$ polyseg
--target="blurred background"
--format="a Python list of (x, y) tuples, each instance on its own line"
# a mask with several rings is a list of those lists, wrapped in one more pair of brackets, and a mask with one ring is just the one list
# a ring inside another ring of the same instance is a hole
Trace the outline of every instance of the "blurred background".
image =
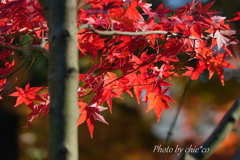
[[(159, 159), (161, 153), (153, 152), (155, 145), (163, 145), (170, 127), (170, 125), (175, 115), (177, 107), (185, 86), (188, 80), (186, 77), (173, 78), (170, 82), (174, 85), (170, 88), (169, 94), (177, 103), (170, 103), (171, 108), (163, 112), (159, 124), (154, 112), (145, 113), (146, 105), (136, 103), (136, 99), (132, 98), (127, 95), (123, 95), (123, 100), (115, 99), (114, 101), (112, 114), (107, 110), (102, 113), (109, 125), (106, 125), (97, 121), (94, 132), (94, 139), (90, 138), (89, 132), (85, 123), (79, 126), (79, 159), (86, 160), (90, 159), (105, 160), (111, 160), (115, 159), (120, 160), (152, 160)], [(169, 143), (170, 147), (175, 149), (178, 144), (180, 148), (200, 145), (211, 133), (215, 127), (240, 94), (240, 69), (234, 70), (225, 70), (225, 86), (222, 86), (218, 77), (214, 76), (211, 80), (208, 80), (208, 72), (204, 72), (199, 79), (191, 82), (186, 94), (185, 100)], [(48, 130), (48, 116), (36, 119), (31, 124), (27, 130), (23, 129), (29, 119), (25, 116), (31, 112), (28, 108), (22, 105), (14, 108), (15, 98), (3, 94), (3, 100), (0, 101), (0, 160), (47, 160)], [(40, 86), (47, 85), (46, 79), (47, 73), (47, 58), (41, 54), (37, 54), (37, 56), (29, 71), (25, 74), (26, 69), (28, 69), (27, 65), (17, 73), (17, 77), (23, 77), (17, 86), (23, 86), (30, 82), (32, 86)], [(216, 150), (208, 160), (221, 160), (232, 159), (237, 151), (240, 152), (240, 122), (238, 121), (235, 125), (232, 131)], [(223, 0), (217, 0), (211, 9), (222, 12), (221, 16), (232, 19), (237, 11), (240, 11), (240, 0), (233, 0), (229, 1)], [(188, 0), (149, 0), (155, 7), (162, 2), (173, 9), (185, 5)], [(238, 59), (231, 57), (228, 59), (235, 67), (240, 68), (240, 47), (234, 48)], [(82, 72), (86, 71), (90, 66), (88, 61), (83, 59), (80, 65)], [(179, 156), (175, 153), (170, 153), (166, 155), (166, 160), (176, 160)], [(233, 29), (240, 30), (240, 22), (232, 22)], [(16, 43), (23, 43), (27, 42), (29, 37), (25, 36), (21, 41), (16, 39)], [(16, 57), (21, 56), (22, 52), (17, 52)], [(204, 4), (212, 1), (207, 0), (202, 0)], [(13, 76), (9, 80), (14, 80)]]

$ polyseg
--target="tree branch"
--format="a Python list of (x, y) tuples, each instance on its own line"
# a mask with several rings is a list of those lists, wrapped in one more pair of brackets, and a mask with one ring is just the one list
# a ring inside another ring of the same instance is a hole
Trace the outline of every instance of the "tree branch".
[(29, 50), (33, 52), (42, 52), (46, 54), (47, 56), (49, 53), (50, 52), (43, 47), (44, 46), (46, 46), (42, 44), (47, 44), (45, 43), (40, 44), (42, 45), (37, 45), (23, 46), (15, 46), (9, 45), (5, 43), (0, 42), (0, 46), (3, 47), (8, 48), (14, 50), (22, 51), (25, 50)]
[[(182, 107), (184, 103), (185, 97), (191, 81), (191, 79), (189, 78), (184, 88), (184, 90), (181, 97), (177, 107), (177, 110), (170, 126), (167, 137), (164, 144), (164, 148), (167, 147), (168, 144), (171, 136), (172, 136), (174, 127), (175, 127), (176, 122)], [(166, 153), (163, 153), (161, 158), (160, 159), (164, 160)]]
[(32, 45), (28, 47), (30, 48), (29, 49), (30, 51), (41, 52), (46, 53), (44, 54), (49, 55), (49, 51), (42, 47), (38, 45)]
[[(235, 122), (240, 119), (240, 96), (233, 105), (225, 115), (219, 124), (210, 136), (199, 148), (198, 146), (198, 152), (194, 153), (189, 153), (191, 154), (186, 153), (186, 154), (181, 156), (179, 160), (201, 160), (205, 159), (212, 154), (217, 147), (226, 137), (231, 130)], [(206, 148), (210, 150), (207, 152), (202, 152), (202, 148)]]
[(5, 75), (0, 76), (0, 79), (8, 78), (9, 77), (15, 73), (27, 63), (34, 55), (34, 53), (32, 52), (30, 52), (26, 59), (16, 68), (9, 73)]
[[(88, 24), (84, 24), (78, 27), (80, 28), (77, 29), (81, 30), (84, 29), (88, 29), (97, 34), (105, 36), (120, 35), (137, 36), (142, 35), (159, 34), (165, 34), (165, 35), (177, 37), (177, 36), (184, 37), (183, 35), (184, 34), (178, 33), (173, 33), (166, 31), (159, 30), (157, 31), (150, 31), (136, 32), (132, 32), (116, 31), (115, 30), (109, 31), (101, 31), (94, 28), (93, 25)], [(191, 36), (189, 37), (185, 37), (186, 38), (196, 40), (194, 39), (199, 39), (194, 37), (195, 36)], [(203, 39), (209, 39), (209, 37), (203, 37), (205, 38), (200, 38)]]

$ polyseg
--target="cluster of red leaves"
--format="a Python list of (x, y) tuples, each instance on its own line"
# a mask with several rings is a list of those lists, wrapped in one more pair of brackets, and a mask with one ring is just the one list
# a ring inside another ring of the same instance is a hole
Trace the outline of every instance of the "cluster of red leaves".
[[(126, 92), (131, 96), (135, 95), (137, 102), (143, 101), (148, 104), (147, 112), (154, 109), (159, 122), (162, 109), (169, 109), (169, 102), (174, 102), (167, 94), (168, 88), (171, 84), (166, 81), (173, 76), (180, 76), (178, 70), (185, 70), (184, 76), (189, 76), (193, 79), (197, 79), (205, 69), (209, 71), (209, 79), (216, 73), (219, 77), (221, 82), (224, 86), (223, 68), (236, 68), (226, 61), (226, 56), (235, 56), (231, 45), (240, 45), (239, 41), (233, 36), (236, 31), (231, 30), (231, 26), (225, 23), (225, 17), (217, 16), (218, 12), (209, 9), (214, 2), (204, 5), (199, 1), (185, 4), (187, 5), (179, 8), (175, 11), (168, 8), (164, 8), (162, 3), (156, 10), (151, 9), (151, 4), (136, 0), (127, 1), (121, 0), (86, 0), (84, 6), (78, 10), (77, 26), (79, 27), (84, 24), (93, 25), (94, 30), (88, 29), (79, 30), (78, 35), (78, 46), (80, 53), (79, 59), (86, 55), (94, 65), (88, 72), (79, 74), (79, 80), (81, 85), (79, 89), (79, 105), (80, 115), (78, 125), (86, 121), (92, 137), (94, 128), (94, 121), (97, 120), (108, 124), (100, 113), (104, 108), (100, 106), (106, 103), (112, 113), (112, 97), (121, 98), (122, 94)], [(40, 38), (44, 37), (47, 31), (47, 27), (43, 15), (41, 7), (36, 0), (28, 0), (8, 1), (0, 2), (1, 11), (0, 12), (0, 32), (0, 43), (4, 43), (10, 45), (14, 38), (28, 33)], [(26, 86), (25, 91), (17, 87), (18, 92), (11, 94), (11, 96), (18, 96), (16, 106), (23, 102), (32, 110), (31, 118), (39, 114), (46, 111), (48, 101), (36, 106), (34, 101), (42, 102), (43, 99), (34, 93), (40, 88)], [(5, 49), (1, 49), (1, 60), (5, 62), (4, 68), (0, 70), (2, 75), (10, 73), (15, 62), (9, 62), (5, 59), (13, 54), (11, 47)], [(114, 34), (104, 35), (98, 34), (93, 30), (102, 31), (119, 31), (127, 33), (125, 34)], [(151, 31), (166, 31), (162, 34), (157, 34), (131, 35), (131, 33), (141, 33)], [(91, 94), (95, 94), (94, 98), (88, 103), (86, 103), (84, 97)], [(188, 62), (194, 59), (197, 62), (195, 67), (186, 66)], [(186, 54), (188, 58), (183, 60), (178, 59), (180, 54)], [(6, 79), (1, 79), (0, 90), (3, 89)], [(239, 16), (231, 20), (239, 20)], [(223, 48), (223, 52), (217, 51)], [(142, 91), (146, 91), (144, 96)]]
[[(47, 32), (47, 27), (45, 19), (43, 15), (43, 11), (40, 5), (37, 0), (30, 0), (32, 1), (24, 0), (1, 0), (0, 3), (0, 59), (1, 63), (0, 74), (0, 87), (1, 95), (4, 93), (4, 87), (6, 83), (11, 83), (6, 80), (10, 76), (5, 76), (11, 73), (15, 67), (14, 59), (11, 63), (8, 57), (14, 54), (14, 49), (24, 50), (24, 47), (17, 45), (13, 45), (13, 41), (17, 38), (21, 39), (23, 35), (31, 35), (32, 41), (28, 43), (31, 45), (39, 44), (35, 37), (44, 38)], [(44, 87), (34, 87), (30, 88), (30, 84), (27, 84), (24, 90), (20, 87), (16, 87), (17, 92), (12, 93), (8, 96), (13, 96), (17, 97), (15, 107), (23, 103), (27, 105), (32, 112), (26, 117), (29, 117), (26, 127), (33, 121), (33, 119), (41, 115), (40, 117), (48, 113), (49, 96), (47, 94), (40, 96), (35, 93)], [(18, 82), (18, 78), (16, 77), (14, 82)], [(27, 56), (23, 55), (22, 57), (24, 58)], [(0, 100), (2, 98), (0, 95)]]
[(17, 97), (16, 103), (14, 107), (15, 107), (23, 103), (24, 103), (30, 108), (31, 112), (28, 116), (29, 117), (30, 117), (26, 126), (26, 128), (27, 128), (29, 124), (33, 121), (33, 119), (38, 117), (41, 114), (40, 118), (41, 117), (48, 113), (49, 110), (48, 107), (50, 101), (49, 100), (49, 96), (48, 94), (40, 96), (37, 94), (35, 93), (44, 87), (31, 87), (30, 89), (30, 84), (28, 83), (25, 87), (24, 91), (23, 89), (19, 87), (15, 87), (17, 91), (11, 94), (8, 95), (11, 96)]

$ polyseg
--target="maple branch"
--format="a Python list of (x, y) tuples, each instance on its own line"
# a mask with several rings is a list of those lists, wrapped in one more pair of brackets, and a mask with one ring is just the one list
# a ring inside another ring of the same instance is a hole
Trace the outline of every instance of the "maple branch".
[(34, 52), (30, 52), (26, 59), (16, 68), (9, 73), (5, 75), (0, 76), (0, 79), (3, 79), (9, 77), (15, 73), (21, 68), (34, 56)]
[(31, 51), (42, 52), (46, 54), (47, 56), (49, 53), (49, 51), (42, 47), (38, 45), (32, 45), (30, 46), (29, 47), (30, 52)]
[(78, 10), (84, 6), (87, 0), (78, 0), (77, 3), (77, 8)]
[[(181, 152), (183, 153), (180, 158), (179, 160), (200, 160), (205, 159), (213, 153), (214, 151), (219, 145), (226, 137), (230, 131), (231, 131), (234, 124), (234, 123), (240, 119), (240, 97), (238, 97), (238, 98), (235, 102), (222, 119), (218, 125), (208, 139), (194, 151), (198, 151), (195, 153), (190, 153), (185, 154), (185, 152)], [(202, 149), (205, 148), (209, 149), (209, 151), (207, 152), (202, 152)]]
[[(136, 32), (132, 32), (116, 31), (115, 30), (109, 31), (101, 31), (94, 28), (93, 25), (88, 24), (84, 24), (78, 27), (80, 28), (77, 29), (81, 30), (84, 29), (88, 29), (92, 31), (97, 34), (105, 36), (120, 35), (137, 36), (142, 35), (159, 34), (165, 34), (165, 35), (177, 37), (178, 36), (184, 37), (183, 34), (179, 33), (173, 33), (166, 31), (159, 30), (155, 31), (150, 31)], [(189, 36), (191, 37), (186, 37), (184, 38), (194, 39), (192, 40), (196, 39), (198, 39), (193, 36)], [(202, 38), (204, 39), (208, 39), (208, 37), (204, 37), (206, 38)]]
[(0, 42), (0, 46), (3, 47), (8, 48), (14, 50), (22, 51), (25, 50), (29, 50), (35, 52), (42, 52), (48, 55), (49, 53), (50, 52), (43, 47), (44, 45), (45, 47), (46, 42), (41, 43), (41, 45), (37, 45), (23, 46), (14, 46), (10, 45)]
[[(23, 35), (28, 35), (26, 34), (32, 35), (34, 31), (36, 31), (42, 29), (40, 27), (31, 29), (29, 29), (26, 27), (23, 28), (18, 30), (17, 32), (13, 33), (4, 33), (0, 34), (0, 36), (2, 36), (6, 38), (13, 38)], [(42, 39), (38, 37), (36, 37), (39, 39)]]

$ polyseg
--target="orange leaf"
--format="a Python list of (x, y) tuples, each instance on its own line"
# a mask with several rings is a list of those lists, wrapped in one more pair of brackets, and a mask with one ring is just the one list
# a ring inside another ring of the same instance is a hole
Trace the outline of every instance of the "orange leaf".
[[(162, 94), (157, 94), (153, 92), (148, 93), (147, 97), (146, 97), (149, 102), (148, 107), (146, 111), (147, 112), (154, 108), (154, 110), (158, 119), (158, 123), (159, 122), (162, 111), (162, 109), (163, 109), (167, 110), (169, 107), (169, 103), (168, 105), (167, 101), (170, 102), (176, 102), (170, 98), (170, 97), (166, 95), (162, 95), (167, 92), (168, 88), (164, 90), (160, 93)], [(145, 99), (146, 98), (142, 99), (145, 100)]]

